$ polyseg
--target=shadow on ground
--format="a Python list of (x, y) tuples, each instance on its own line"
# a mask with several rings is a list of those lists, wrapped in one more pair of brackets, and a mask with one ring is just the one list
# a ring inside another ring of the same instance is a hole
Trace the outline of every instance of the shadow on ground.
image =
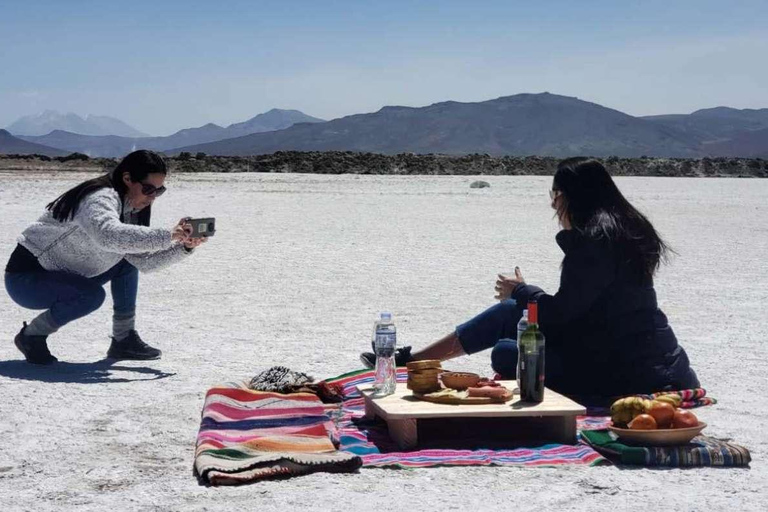
[[(0, 376), (16, 379), (63, 383), (118, 383), (139, 381), (156, 380), (175, 375), (175, 373), (170, 373), (144, 366), (128, 366), (118, 365), (119, 361), (104, 359), (96, 362), (86, 363), (58, 362), (51, 365), (32, 365), (23, 360), (0, 361)], [(131, 376), (114, 376), (113, 372), (123, 372), (135, 374)]]

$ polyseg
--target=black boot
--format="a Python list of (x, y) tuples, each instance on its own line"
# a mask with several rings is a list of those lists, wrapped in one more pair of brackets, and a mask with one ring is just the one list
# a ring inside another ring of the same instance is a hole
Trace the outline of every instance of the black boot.
[(47, 346), (47, 336), (43, 336), (25, 335), (24, 332), (27, 326), (25, 321), (21, 330), (14, 338), (14, 342), (16, 346), (23, 354), (28, 363), (46, 365), (59, 361), (56, 357), (51, 354)]
[(160, 359), (162, 352), (158, 349), (154, 348), (145, 343), (140, 337), (137, 331), (131, 330), (127, 336), (119, 341), (113, 338), (107, 354), (109, 358), (121, 360), (149, 360)]
[[(411, 354), (411, 346), (406, 346), (395, 350), (395, 363), (397, 367), (405, 366), (410, 361), (414, 360)], [(366, 368), (374, 368), (376, 363), (376, 355), (372, 352), (364, 352), (360, 354), (360, 360)]]

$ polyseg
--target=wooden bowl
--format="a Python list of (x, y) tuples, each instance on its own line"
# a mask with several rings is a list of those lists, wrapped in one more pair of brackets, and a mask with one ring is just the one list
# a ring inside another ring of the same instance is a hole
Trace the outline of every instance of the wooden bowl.
[(408, 390), (409, 389), (418, 394), (426, 394), (431, 393), (437, 391), (441, 389), (440, 383), (436, 380), (432, 383), (417, 383), (409, 381), (406, 386)]
[(428, 376), (436, 378), (444, 370), (437, 368), (427, 368), (429, 369), (412, 370), (408, 370), (408, 376), (420, 377), (423, 376)]
[(438, 360), (420, 360), (418, 361), (413, 361), (406, 363), (407, 369), (417, 371), (429, 369), (441, 369), (441, 362)]
[(448, 388), (459, 390), (463, 390), (476, 385), (481, 378), (478, 374), (466, 372), (444, 372), (440, 374), (443, 385)]
[(617, 435), (620, 440), (636, 445), (655, 446), (666, 446), (683, 445), (688, 443), (706, 427), (706, 423), (700, 421), (697, 426), (693, 427), (670, 429), (634, 430), (609, 426), (608, 429)]

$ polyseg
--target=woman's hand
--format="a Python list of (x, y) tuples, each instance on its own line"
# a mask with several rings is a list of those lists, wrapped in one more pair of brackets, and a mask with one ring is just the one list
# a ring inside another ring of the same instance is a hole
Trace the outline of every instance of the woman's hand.
[(185, 244), (192, 232), (192, 226), (188, 222), (188, 218), (186, 217), (181, 219), (178, 223), (172, 230), (172, 241), (181, 242)]
[(520, 285), (525, 283), (524, 279), (520, 271), (519, 267), (515, 267), (515, 276), (511, 277), (503, 274), (498, 274), (495, 288), (496, 292), (495, 298), (500, 301), (509, 299), (516, 288)]
[(203, 237), (198, 238), (187, 238), (184, 242), (183, 240), (183, 245), (188, 249), (193, 249), (207, 242), (207, 238)]

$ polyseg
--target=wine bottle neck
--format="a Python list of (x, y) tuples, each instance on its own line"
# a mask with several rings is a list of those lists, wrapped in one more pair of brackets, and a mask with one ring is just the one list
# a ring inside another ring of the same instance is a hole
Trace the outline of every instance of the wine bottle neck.
[(528, 307), (528, 323), (538, 325), (538, 304), (535, 302), (529, 302)]

